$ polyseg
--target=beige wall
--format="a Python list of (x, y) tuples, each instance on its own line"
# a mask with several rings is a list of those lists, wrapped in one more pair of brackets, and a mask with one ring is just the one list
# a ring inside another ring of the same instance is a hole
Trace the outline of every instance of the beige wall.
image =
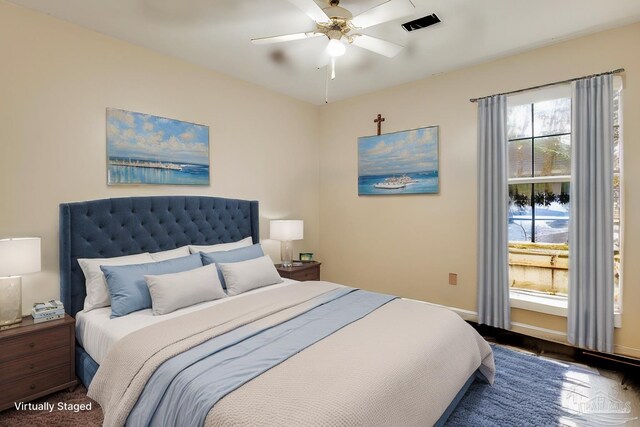
[[(625, 27), (318, 108), (211, 71), (0, 1), (0, 237), (36, 235), (43, 238), (43, 273), (24, 276), (24, 308), (26, 313), (33, 302), (58, 297), (57, 238), (58, 206), (59, 202), (111, 197), (165, 194), (198, 194), (257, 199), (261, 201), (261, 235), (268, 238), (268, 218), (304, 218), (306, 239), (295, 248), (317, 252), (324, 263), (322, 278), (474, 311), (476, 296), (476, 109), (470, 98), (625, 66), (625, 209), (627, 216), (625, 235), (625, 275), (623, 328), (616, 331), (617, 352), (640, 355), (640, 332), (634, 327), (640, 323), (640, 283), (640, 223), (633, 221), (633, 213), (640, 211), (640, 188), (631, 184), (640, 182), (640, 143), (640, 122), (634, 119), (640, 115), (640, 59), (635, 49), (640, 43), (640, 25)], [(211, 187), (107, 187), (105, 153), (105, 107), (116, 107), (210, 125), (212, 170)], [(384, 132), (434, 125), (440, 125), (441, 190), (439, 195), (391, 197), (357, 197), (357, 137), (374, 133), (373, 119), (377, 113), (385, 114)], [(513, 321), (541, 328), (564, 331), (565, 319), (514, 309)], [(447, 286), (448, 272), (459, 273), (459, 286)], [(277, 244), (266, 241), (267, 249), (277, 258)]]
[[(43, 242), (43, 273), (23, 277), (23, 309), (27, 314), (33, 302), (58, 297), (58, 206), (59, 202), (138, 195), (185, 194), (211, 195), (259, 200), (261, 205), (261, 236), (268, 238), (268, 218), (301, 218), (305, 220), (305, 238), (295, 249), (317, 251), (319, 243), (319, 208), (318, 111), (316, 107), (151, 51), (0, 1), (0, 237), (41, 235)], [(105, 107), (115, 107), (210, 125), (211, 187), (150, 186), (108, 187), (106, 183)], [(279, 257), (276, 243), (267, 247)]]
[[(625, 271), (623, 328), (616, 331), (616, 352), (640, 355), (640, 262), (640, 222), (633, 220), (640, 210), (640, 159), (640, 57), (640, 23), (630, 26), (574, 40), (382, 91), (323, 106), (321, 112), (321, 184), (320, 188), (321, 248), (324, 275), (326, 279), (472, 311), (476, 310), (476, 207), (477, 194), (476, 105), (469, 102), (471, 98), (619, 68), (626, 67), (624, 100), (625, 227), (624, 243)], [(375, 133), (373, 120), (378, 112), (385, 116), (384, 133), (432, 125), (440, 125), (440, 156), (441, 188), (439, 195), (357, 197), (357, 137)], [(565, 330), (565, 319), (514, 309), (513, 321), (553, 330)], [(458, 286), (448, 285), (448, 272), (459, 273)]]

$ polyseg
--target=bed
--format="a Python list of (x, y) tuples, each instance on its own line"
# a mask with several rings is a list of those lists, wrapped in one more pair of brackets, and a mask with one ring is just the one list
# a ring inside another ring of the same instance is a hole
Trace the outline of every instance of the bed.
[(442, 425), (473, 380), (493, 381), (494, 365), (490, 347), (474, 330), (451, 311), (420, 302), (359, 290), (328, 282), (285, 282), (235, 296), (178, 310), (170, 315), (154, 316), (147, 309), (109, 320), (108, 308), (84, 313), (85, 279), (77, 260), (81, 258), (104, 258), (170, 250), (186, 245), (210, 245), (237, 241), (249, 237), (259, 243), (259, 213), (257, 201), (194, 196), (165, 196), (110, 199), (62, 204), (60, 208), (60, 251), (61, 297), (67, 312), (77, 319), (76, 371), (79, 378), (103, 408), (107, 425)]

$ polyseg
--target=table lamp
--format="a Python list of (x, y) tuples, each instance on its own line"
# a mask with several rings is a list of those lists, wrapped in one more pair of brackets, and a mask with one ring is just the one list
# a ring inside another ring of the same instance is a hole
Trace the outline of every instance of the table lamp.
[(0, 326), (5, 326), (20, 322), (22, 319), (22, 292), (21, 279), (20, 275), (25, 274), (39, 272), (41, 269), (41, 238), (12, 238), (0, 240)]
[(274, 240), (281, 240), (281, 261), (283, 267), (292, 267), (293, 247), (292, 240), (303, 240), (303, 220), (272, 220), (270, 223), (270, 238)]

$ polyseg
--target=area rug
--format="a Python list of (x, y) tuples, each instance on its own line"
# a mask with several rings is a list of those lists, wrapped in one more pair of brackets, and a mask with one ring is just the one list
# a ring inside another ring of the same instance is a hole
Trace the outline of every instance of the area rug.
[(627, 421), (638, 422), (631, 413), (630, 402), (621, 401), (593, 386), (590, 382), (597, 373), (577, 366), (507, 349), (496, 345), (492, 345), (496, 367), (496, 376), (493, 386), (478, 380), (474, 382), (447, 421), (446, 426), (501, 427), (546, 426), (608, 426), (625, 425)]
[[(22, 410), (10, 409), (0, 413), (0, 427), (96, 427), (102, 425), (103, 418), (102, 409), (98, 404), (87, 397), (87, 389), (83, 386), (79, 386), (72, 392), (64, 391), (30, 402), (32, 405), (36, 405), (47, 403), (54, 406), (52, 411), (42, 410)], [(86, 408), (88, 404), (91, 404), (90, 410)], [(79, 405), (84, 405), (81, 411)], [(78, 409), (78, 413), (73, 411)]]

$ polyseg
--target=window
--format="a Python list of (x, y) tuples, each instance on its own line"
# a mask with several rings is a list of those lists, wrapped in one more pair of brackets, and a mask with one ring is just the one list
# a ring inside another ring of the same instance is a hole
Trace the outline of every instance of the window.
[[(561, 314), (562, 298), (566, 302), (568, 291), (569, 256), (568, 235), (570, 208), (571, 162), (571, 93), (569, 85), (535, 93), (527, 93), (510, 97), (509, 102), (507, 131), (508, 135), (509, 213), (508, 217), (509, 259), (509, 278), (511, 289), (518, 292), (520, 303), (512, 305), (524, 308), (522, 301), (530, 302), (541, 296), (548, 297), (545, 303), (553, 308), (546, 312), (553, 314)], [(614, 218), (614, 299), (616, 312), (621, 312), (622, 290), (622, 152), (622, 79), (614, 78)]]
[(566, 96), (553, 99), (511, 106), (508, 112), (509, 200), (510, 283), (512, 288), (521, 289), (548, 294), (568, 295), (568, 241), (571, 159), (571, 98)]

